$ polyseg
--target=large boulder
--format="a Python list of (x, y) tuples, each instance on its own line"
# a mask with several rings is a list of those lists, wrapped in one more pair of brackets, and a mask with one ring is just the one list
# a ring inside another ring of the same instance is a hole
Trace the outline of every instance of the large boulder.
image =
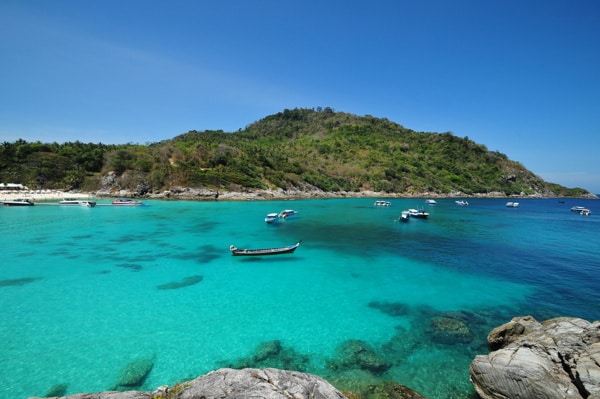
[(310, 374), (269, 368), (265, 369), (245, 369), (239, 370), (223, 368), (199, 377), (193, 380), (185, 382), (169, 387), (163, 386), (153, 393), (136, 391), (120, 392), (115, 391), (87, 394), (77, 394), (64, 397), (61, 399), (154, 399), (158, 398), (189, 399), (246, 398), (285, 399), (293, 398), (298, 399), (347, 399), (343, 394), (322, 378)]
[(478, 394), (484, 399), (502, 399), (511, 398), (528, 399), (553, 398), (576, 399), (600, 399), (600, 320), (593, 323), (577, 318), (559, 318), (540, 323), (530, 316), (515, 318), (508, 323), (494, 329), (488, 336), (488, 344), (493, 351), (488, 355), (477, 355), (470, 366), (470, 378)]
[(283, 399), (295, 398), (302, 399), (346, 399), (344, 395), (323, 379), (314, 375), (293, 371), (288, 371), (270, 368), (264, 369), (248, 369), (239, 370), (231, 369), (220, 369), (191, 381), (191, 385), (183, 390), (181, 394), (176, 397), (180, 399), (195, 399), (203, 397), (207, 399), (218, 398), (250, 398)]

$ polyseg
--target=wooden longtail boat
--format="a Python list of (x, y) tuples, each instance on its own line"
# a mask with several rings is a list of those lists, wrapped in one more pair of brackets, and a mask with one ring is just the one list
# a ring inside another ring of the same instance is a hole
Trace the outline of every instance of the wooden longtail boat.
[(298, 243), (291, 245), (283, 247), (274, 248), (254, 249), (239, 249), (232, 244), (229, 248), (233, 256), (260, 256), (273, 255), (288, 254), (292, 253), (297, 249), (301, 242), (300, 240)]

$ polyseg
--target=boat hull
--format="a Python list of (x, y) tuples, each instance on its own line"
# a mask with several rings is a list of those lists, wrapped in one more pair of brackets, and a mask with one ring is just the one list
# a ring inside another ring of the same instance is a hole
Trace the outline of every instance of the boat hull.
[(287, 254), (291, 254), (297, 249), (301, 242), (298, 243), (284, 247), (275, 248), (253, 249), (239, 249), (232, 245), (230, 246), (230, 250), (233, 256), (269, 256)]
[(121, 206), (141, 206), (145, 205), (144, 203), (136, 200), (130, 199), (119, 199), (112, 202), (112, 205)]
[(266, 223), (271, 224), (277, 223), (279, 220), (279, 214), (277, 213), (270, 213), (264, 219)]
[(35, 204), (34, 203), (28, 200), (14, 200), (12, 201), (4, 201), (3, 204), (10, 207), (13, 206), (32, 206)]
[(413, 218), (417, 218), (424, 219), (428, 218), (429, 214), (423, 210), (409, 209), (408, 212), (410, 217)]
[(97, 203), (93, 201), (81, 200), (63, 200), (58, 203), (59, 205), (64, 206), (75, 206), (94, 207)]

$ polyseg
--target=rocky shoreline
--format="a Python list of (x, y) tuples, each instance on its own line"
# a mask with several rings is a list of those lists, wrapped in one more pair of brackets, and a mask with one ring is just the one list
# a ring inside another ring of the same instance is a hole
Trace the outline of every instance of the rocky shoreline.
[[(268, 189), (249, 189), (241, 191), (226, 191), (203, 188), (197, 188), (181, 187), (159, 192), (130, 191), (126, 190), (109, 191), (101, 190), (90, 195), (100, 197), (135, 197), (153, 199), (207, 200), (229, 200), (233, 201), (256, 200), (278, 200), (311, 199), (356, 198), (454, 198), (553, 198), (541, 194), (529, 195), (524, 194), (509, 196), (501, 192), (478, 193), (468, 195), (461, 192), (455, 192), (444, 194), (430, 192), (414, 193), (390, 193), (369, 191), (353, 192), (340, 191), (334, 192), (329, 192), (318, 190), (310, 190), (306, 191), (298, 190)], [(596, 195), (591, 194), (581, 198), (598, 199)]]
[[(523, 193), (509, 196), (501, 192), (495, 192), (468, 194), (460, 192), (454, 192), (442, 194), (433, 192), (411, 193), (390, 193), (369, 191), (353, 192), (340, 191), (334, 192), (329, 192), (318, 190), (310, 190), (306, 191), (298, 190), (268, 189), (249, 189), (240, 191), (216, 190), (205, 188), (175, 187), (169, 190), (157, 192), (152, 192), (141, 189), (133, 191), (129, 190), (105, 189), (93, 192), (50, 190), (36, 190), (8, 191), (0, 192), (0, 202), (22, 198), (32, 200), (36, 202), (58, 200), (66, 198), (118, 198), (122, 197), (145, 199), (205, 201), (223, 200), (228, 201), (281, 200), (310, 199), (359, 198), (384, 198), (388, 199), (399, 198), (433, 198), (437, 199), (448, 198), (558, 198), (541, 194), (527, 195)], [(599, 199), (597, 195), (591, 194), (577, 198), (590, 199)]]
[(470, 379), (481, 399), (530, 398), (600, 399), (600, 321), (591, 322), (578, 318), (567, 317), (551, 319), (540, 323), (531, 316), (515, 318), (509, 322), (492, 330), (488, 336), (488, 344), (492, 352), (487, 355), (478, 355), (470, 365)]

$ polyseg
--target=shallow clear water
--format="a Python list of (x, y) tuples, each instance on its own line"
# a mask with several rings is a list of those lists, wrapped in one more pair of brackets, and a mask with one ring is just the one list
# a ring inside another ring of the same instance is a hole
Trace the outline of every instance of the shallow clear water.
[[(47, 205), (0, 209), (0, 240), (2, 247), (0, 278), (0, 398), (11, 399), (45, 395), (52, 386), (66, 383), (66, 394), (114, 389), (121, 369), (135, 359), (149, 359), (155, 364), (138, 390), (150, 390), (197, 376), (220, 367), (268, 366), (301, 369), (324, 377), (341, 389), (358, 390), (361, 384), (390, 380), (406, 385), (431, 398), (467, 398), (473, 391), (468, 379), (468, 367), (475, 354), (487, 353), (485, 339), (490, 329), (520, 315), (532, 315), (540, 320), (564, 315), (596, 320), (600, 318), (600, 201), (586, 200), (526, 199), (519, 208), (505, 208), (505, 200), (471, 199), (469, 207), (460, 207), (451, 200), (439, 200), (436, 206), (425, 205), (422, 199), (398, 199), (388, 208), (373, 207), (373, 199), (342, 199), (253, 202), (183, 202), (149, 201), (147, 207), (99, 206), (92, 208)], [(263, 258), (231, 257), (228, 245), (251, 248), (289, 245), (304, 240), (295, 254)], [(354, 361), (343, 348), (351, 340), (359, 340), (386, 366), (376, 371)], [(426, 206), (431, 218), (403, 223), (396, 221), (402, 209)], [(291, 208), (299, 211), (299, 215), (271, 226), (263, 222), (265, 214)], [(447, 336), (435, 328), (439, 320), (459, 321), (463, 334)], [(593, 215), (586, 217), (568, 211), (575, 204), (589, 207)]]

